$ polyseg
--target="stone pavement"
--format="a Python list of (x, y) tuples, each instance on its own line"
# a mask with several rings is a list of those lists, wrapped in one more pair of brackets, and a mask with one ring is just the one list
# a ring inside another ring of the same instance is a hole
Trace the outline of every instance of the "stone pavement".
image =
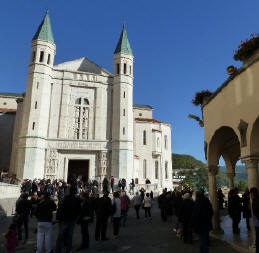
[[(233, 234), (232, 231), (232, 221), (228, 214), (228, 210), (225, 208), (224, 210), (220, 210), (221, 218), (221, 226), (224, 231), (224, 234), (218, 234), (213, 236), (216, 238), (225, 241), (241, 252), (249, 252), (249, 248), (252, 244), (253, 240), (252, 236), (252, 232), (247, 231), (245, 218), (244, 220), (242, 217), (240, 224), (239, 222), (240, 234)], [(250, 219), (250, 225), (252, 225), (252, 219)]]
[[(168, 223), (163, 223), (160, 218), (160, 214), (156, 204), (153, 205), (152, 212), (152, 219), (145, 219), (143, 216), (143, 212), (141, 209), (141, 219), (137, 220), (134, 215), (133, 209), (130, 210), (126, 227), (120, 229), (120, 235), (118, 239), (112, 239), (108, 241), (94, 241), (94, 224), (90, 224), (90, 248), (80, 253), (87, 252), (91, 253), (102, 252), (110, 253), (115, 252), (140, 253), (166, 253), (170, 252), (183, 253), (192, 253), (199, 252), (199, 241), (194, 241), (193, 245), (187, 245), (183, 244), (182, 240), (178, 239), (170, 227)], [(220, 240), (212, 239), (211, 242), (211, 253), (224, 252), (233, 253), (237, 252), (228, 245)], [(31, 223), (30, 230), (30, 238), (26, 245), (20, 245), (17, 249), (17, 253), (27, 253), (34, 252), (33, 247), (34, 249), (36, 235), (33, 232), (33, 227)], [(0, 253), (4, 252), (3, 247), (3, 242), (4, 242), (2, 234), (8, 228), (8, 222), (0, 224)], [(79, 226), (76, 226), (73, 243), (74, 249), (78, 247), (80, 243), (80, 233)], [(107, 235), (107, 237), (112, 238), (112, 225), (109, 221)], [(56, 224), (53, 234), (53, 247), (55, 244), (57, 230), (57, 226)]]

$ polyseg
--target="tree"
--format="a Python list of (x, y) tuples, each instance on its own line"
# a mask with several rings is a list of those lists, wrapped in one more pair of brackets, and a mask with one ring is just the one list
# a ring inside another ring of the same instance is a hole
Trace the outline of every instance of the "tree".
[(188, 155), (172, 154), (173, 168), (174, 169), (183, 169), (179, 174), (179, 175), (184, 177), (184, 178), (181, 182), (181, 186), (185, 187), (186, 188), (191, 188), (194, 190), (203, 189), (207, 190), (208, 188), (208, 175), (206, 169), (206, 167), (204, 163), (198, 160), (197, 160), (192, 156)]

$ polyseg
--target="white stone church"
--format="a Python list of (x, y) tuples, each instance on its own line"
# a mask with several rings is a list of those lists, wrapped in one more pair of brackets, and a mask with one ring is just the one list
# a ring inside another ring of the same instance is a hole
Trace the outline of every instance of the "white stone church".
[(133, 55), (124, 26), (113, 57), (113, 74), (84, 57), (56, 65), (53, 64), (56, 51), (56, 47), (53, 36), (48, 11), (31, 42), (31, 52), (26, 91), (23, 95), (18, 94), (0, 93), (0, 138), (7, 138), (0, 151), (0, 169), (7, 169), (18, 178), (29, 179), (40, 178), (63, 179), (78, 176), (84, 179), (95, 179), (100, 180), (114, 176), (116, 180), (123, 178), (129, 183), (132, 178), (139, 184), (145, 184), (146, 178), (159, 189), (163, 187), (172, 188), (171, 135), (171, 126), (152, 117), (153, 107), (146, 105), (133, 105)]

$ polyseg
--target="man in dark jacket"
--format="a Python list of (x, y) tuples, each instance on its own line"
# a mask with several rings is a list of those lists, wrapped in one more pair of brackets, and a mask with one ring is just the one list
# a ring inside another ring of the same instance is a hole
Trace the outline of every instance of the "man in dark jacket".
[(104, 197), (99, 198), (97, 202), (96, 203), (95, 209), (96, 213), (96, 222), (95, 239), (98, 240), (99, 240), (101, 236), (101, 240), (108, 240), (108, 238), (106, 236), (107, 225), (108, 219), (112, 212), (112, 207), (111, 200), (108, 195), (110, 194), (107, 192), (105, 192), (103, 196)]
[(220, 187), (217, 192), (217, 196), (220, 210), (221, 209), (225, 208), (223, 207), (224, 201), (225, 196), (222, 191)]
[(39, 203), (37, 205), (35, 213), (36, 216), (38, 221), (38, 225), (37, 232), (38, 230), (37, 237), (37, 253), (43, 252), (42, 251), (44, 238), (45, 236), (45, 248), (46, 252), (51, 252), (52, 248), (52, 220), (53, 216), (52, 214), (56, 209), (56, 205), (52, 199), (50, 197), (50, 193), (46, 192), (45, 193), (41, 195)]
[(242, 199), (241, 199), (243, 207), (242, 209), (243, 213), (243, 218), (247, 219), (246, 220), (246, 224), (248, 232), (249, 231), (251, 231), (250, 223), (250, 219), (252, 216), (251, 212), (251, 208), (249, 194), (249, 190), (247, 187), (246, 189), (243, 195), (242, 194)]
[(255, 227), (256, 235), (256, 253), (259, 253), (259, 198), (258, 189), (254, 187), (250, 189), (250, 194), (252, 201), (252, 208), (253, 222)]
[(28, 233), (29, 217), (31, 210), (31, 203), (28, 199), (28, 195), (26, 193), (22, 193), (19, 199), (17, 200), (16, 205), (16, 212), (18, 233), (18, 239), (21, 240), (22, 240), (22, 226), (24, 226), (25, 234), (25, 242), (27, 241), (28, 237)]
[(103, 192), (108, 192), (108, 187), (109, 183), (107, 178), (105, 177), (103, 180)]
[(123, 178), (121, 181), (122, 189), (122, 191), (125, 191), (125, 188), (127, 184), (126, 183), (126, 179)]
[(66, 252), (68, 253), (71, 251), (72, 247), (72, 242), (75, 223), (77, 218), (81, 212), (81, 205), (80, 200), (76, 195), (77, 191), (76, 186), (71, 186), (69, 190), (69, 195), (65, 196), (64, 199), (58, 208), (57, 213), (57, 222), (59, 222), (59, 231), (56, 243), (56, 253), (61, 253), (63, 245), (66, 241)]
[(213, 211), (212, 206), (209, 200), (204, 196), (204, 192), (202, 190), (197, 192), (196, 193), (196, 200), (193, 208), (192, 219), (191, 218), (194, 231), (200, 236), (200, 253), (208, 253), (209, 251), (209, 231), (212, 230), (212, 221)]
[(238, 195), (238, 190), (236, 189), (231, 189), (229, 193), (228, 206), (228, 208), (229, 214), (232, 220), (232, 225), (233, 233), (235, 234), (239, 234), (240, 231), (238, 227), (241, 219), (241, 214), (242, 210), (241, 199)]
[(191, 197), (191, 194), (189, 193), (185, 193), (183, 196), (183, 201), (181, 206), (180, 209), (179, 221), (182, 223), (183, 227), (183, 239), (184, 243), (192, 243), (192, 229), (191, 220), (194, 203)]
[(166, 193), (167, 193), (164, 189), (163, 192), (160, 196), (159, 194), (158, 201), (158, 205), (160, 209), (161, 213), (161, 217), (163, 221), (166, 221), (167, 219), (165, 204), (166, 200)]
[(164, 203), (164, 207), (165, 211), (166, 219), (169, 223), (171, 226), (172, 224), (173, 209), (174, 205), (173, 200), (171, 194), (171, 192), (167, 192), (165, 198)]
[(81, 233), (82, 239), (81, 246), (76, 250), (78, 251), (89, 248), (89, 237), (88, 224), (91, 222), (93, 222), (94, 212), (93, 204), (89, 197), (89, 193), (82, 193), (81, 195), (80, 193), (81, 205), (81, 212), (78, 219), (78, 224), (82, 225), (81, 226)]

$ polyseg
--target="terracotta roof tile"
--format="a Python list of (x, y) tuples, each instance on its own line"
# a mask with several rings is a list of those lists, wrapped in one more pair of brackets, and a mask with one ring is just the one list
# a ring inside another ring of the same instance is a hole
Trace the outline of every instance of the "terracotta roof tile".
[(152, 132), (161, 132), (159, 133), (163, 132), (161, 130), (153, 129), (152, 128)]
[(16, 109), (2, 108), (0, 108), (0, 113), (16, 113)]
[(145, 118), (135, 118), (136, 121), (150, 122), (153, 123), (164, 123), (160, 121), (155, 119)]

